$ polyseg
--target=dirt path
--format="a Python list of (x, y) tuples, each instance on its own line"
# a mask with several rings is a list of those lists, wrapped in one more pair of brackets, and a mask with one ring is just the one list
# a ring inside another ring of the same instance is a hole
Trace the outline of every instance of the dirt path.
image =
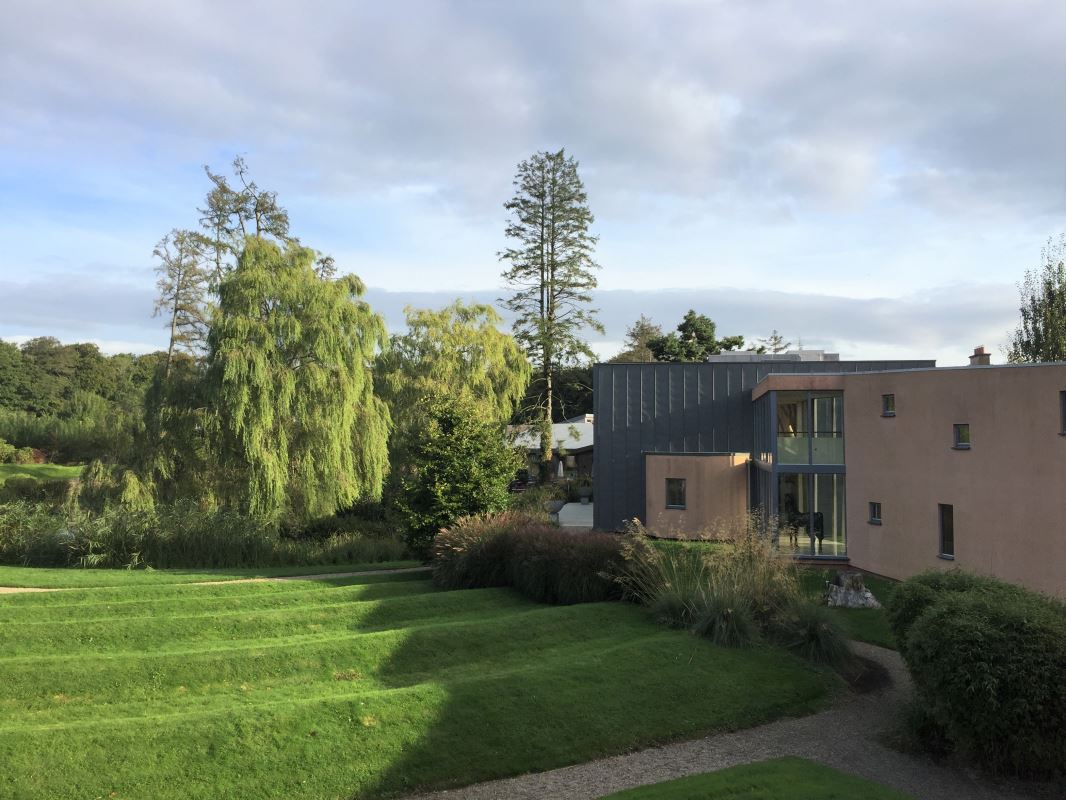
[(658, 747), (560, 769), (417, 796), (417, 800), (591, 800), (620, 790), (787, 755), (802, 757), (892, 787), (923, 800), (1027, 800), (1053, 797), (1046, 787), (1014, 785), (992, 781), (984, 775), (934, 763), (929, 759), (897, 752), (881, 743), (881, 737), (894, 729), (911, 689), (909, 676), (897, 652), (853, 642), (855, 652), (881, 664), (889, 671), (892, 681), (888, 687), (863, 695), (848, 694), (828, 710), (805, 717), (781, 720), (754, 728)]
[[(243, 578), (239, 579), (168, 584), (158, 584), (162, 586), (209, 586), (216, 585), (281, 581), (304, 580), (322, 581), (331, 579), (392, 574), (423, 572), (429, 572), (431, 567), (412, 567), (397, 569), (385, 569), (347, 572), (321, 573), (300, 575)], [(76, 589), (111, 588), (117, 588), (112, 586), (96, 587), (39, 588), (33, 587), (0, 587), (0, 595), (21, 593), (67, 591)]]

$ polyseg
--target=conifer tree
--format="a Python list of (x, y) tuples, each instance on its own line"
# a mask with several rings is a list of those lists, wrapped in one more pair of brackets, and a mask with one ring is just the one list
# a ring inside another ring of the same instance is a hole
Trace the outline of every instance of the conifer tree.
[(158, 294), (153, 315), (166, 317), (169, 328), (169, 340), (164, 367), (164, 377), (170, 378), (175, 353), (180, 352), (197, 353), (203, 348), (207, 331), (207, 301), (208, 275), (204, 267), (204, 242), (196, 232), (174, 229), (158, 243), (153, 253), (159, 262), (156, 268)]
[(594, 220), (576, 162), (561, 149), (556, 152), (539, 152), (519, 164), (514, 181), (515, 195), (504, 207), (512, 214), (505, 232), (514, 245), (498, 254), (509, 265), (502, 275), (512, 293), (503, 302), (516, 316), (513, 327), (516, 340), (522, 345), (535, 369), (538, 392), (533, 415), (541, 431), (542, 456), (546, 460), (552, 458), (551, 424), (557, 391), (552, 378), (558, 367), (575, 363), (580, 356), (592, 357), (592, 351), (579, 334), (585, 329), (604, 331), (591, 304), (598, 266), (592, 258), (597, 238), (588, 231)]

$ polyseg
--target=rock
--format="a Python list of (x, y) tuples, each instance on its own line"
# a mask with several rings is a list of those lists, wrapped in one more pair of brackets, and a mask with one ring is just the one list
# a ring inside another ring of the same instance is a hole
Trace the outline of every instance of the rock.
[(828, 606), (833, 607), (856, 608), (881, 608), (880, 604), (869, 589), (865, 587), (863, 576), (861, 572), (853, 571), (839, 571), (833, 582), (828, 584), (825, 599)]

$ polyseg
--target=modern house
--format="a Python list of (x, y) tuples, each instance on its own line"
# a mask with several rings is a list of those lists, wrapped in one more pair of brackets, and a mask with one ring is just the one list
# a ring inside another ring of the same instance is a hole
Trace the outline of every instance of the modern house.
[(934, 362), (840, 361), (830, 354), (732, 355), (698, 364), (604, 364), (594, 369), (598, 463), (595, 478), (595, 527), (615, 530), (628, 518), (639, 517), (655, 535), (676, 538), (698, 536), (751, 509), (778, 521), (785, 531), (777, 545), (800, 558), (844, 562), (888, 577), (903, 578), (926, 569), (956, 565), (1058, 595), (1066, 595), (1066, 364), (992, 366), (983, 348), (977, 348), (968, 367), (936, 368)]

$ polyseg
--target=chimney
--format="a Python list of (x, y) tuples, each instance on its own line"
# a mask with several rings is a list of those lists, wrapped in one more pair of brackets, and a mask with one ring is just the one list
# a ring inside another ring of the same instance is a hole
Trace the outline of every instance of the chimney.
[(969, 358), (970, 366), (991, 365), (991, 354), (987, 352), (985, 347), (983, 345), (975, 347), (973, 354)]

